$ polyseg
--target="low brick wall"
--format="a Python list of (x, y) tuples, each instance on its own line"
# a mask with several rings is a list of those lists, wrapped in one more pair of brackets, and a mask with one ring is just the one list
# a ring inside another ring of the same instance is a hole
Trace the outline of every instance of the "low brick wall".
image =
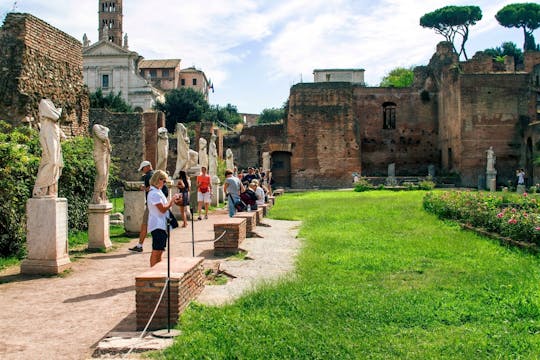
[(249, 237), (253, 237), (255, 234), (255, 229), (257, 222), (257, 212), (255, 211), (251, 211), (249, 212), (240, 212), (236, 214), (235, 214), (234, 218), (242, 218), (246, 220), (246, 236)]
[(275, 197), (273, 196), (268, 196), (268, 200), (267, 204), (269, 207), (270, 209), (275, 203)]
[(264, 211), (262, 207), (260, 206), (258, 206), (256, 211), (254, 212), (257, 214), (256, 217), (256, 225), (260, 225), (262, 223), (264, 215)]
[[(171, 258), (170, 265), (171, 314), (171, 326), (176, 324), (179, 316), (187, 306), (204, 288), (205, 278), (203, 272), (203, 262), (204, 258), (200, 257), (190, 258), (186, 257)], [(158, 301), (162, 290), (166, 282), (167, 274), (167, 260), (165, 259), (136, 278), (136, 304), (137, 326), (137, 330), (143, 330), (151, 316)], [(163, 329), (167, 327), (167, 290), (148, 329), (151, 330)]]
[(268, 212), (269, 208), (267, 204), (263, 204), (265, 205), (258, 205), (258, 208), (262, 209), (263, 214), (263, 218), (264, 217), (268, 216)]
[(218, 256), (222, 255), (238, 253), (240, 244), (245, 240), (247, 233), (247, 221), (243, 218), (228, 218), (220, 222), (214, 223), (214, 232), (215, 236), (214, 247), (214, 254)]

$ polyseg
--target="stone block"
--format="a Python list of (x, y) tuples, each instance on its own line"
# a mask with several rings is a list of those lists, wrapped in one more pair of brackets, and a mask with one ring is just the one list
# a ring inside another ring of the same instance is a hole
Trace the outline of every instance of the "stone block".
[(110, 238), (110, 215), (112, 208), (112, 203), (105, 203), (101, 204), (89, 204), (88, 215), (88, 249), (108, 249), (112, 247), (112, 244)]
[(30, 198), (27, 202), (26, 210), (27, 214), (27, 257), (21, 264), (21, 274), (57, 274), (71, 267), (71, 263), (68, 254), (68, 208), (67, 199), (50, 197), (48, 198)]
[[(126, 190), (124, 193), (124, 226), (126, 233), (131, 234), (139, 234), (142, 222), (142, 218), (144, 213), (145, 205), (145, 192), (141, 190), (136, 191)], [(143, 185), (143, 182), (140, 182), (140, 185)]]
[[(152, 314), (156, 306), (158, 306), (156, 313), (148, 328), (150, 330), (164, 329), (168, 325), (167, 310), (168, 302), (166, 289), (162, 301), (158, 304), (159, 298), (166, 283), (167, 275), (167, 260), (165, 259), (135, 278), (136, 296), (136, 307), (137, 327), (138, 331), (144, 329)], [(179, 316), (183, 311), (196, 296), (201, 293), (204, 287), (205, 279), (203, 272), (203, 258), (199, 257), (175, 257), (170, 260), (170, 323), (172, 327), (177, 323)]]
[(234, 217), (232, 218), (228, 218), (214, 224), (214, 232), (215, 236), (214, 245), (214, 254), (218, 256), (228, 254), (236, 254), (239, 250), (239, 246), (245, 239), (247, 235), (247, 219)]
[(240, 212), (236, 214), (235, 214), (234, 218), (241, 218), (246, 220), (246, 236), (249, 237), (253, 237), (255, 234), (255, 229), (257, 222), (257, 212), (255, 211), (250, 211), (248, 212)]

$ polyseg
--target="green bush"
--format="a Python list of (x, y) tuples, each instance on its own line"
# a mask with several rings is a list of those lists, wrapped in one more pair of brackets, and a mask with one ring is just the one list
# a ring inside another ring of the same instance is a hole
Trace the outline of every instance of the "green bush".
[[(26, 238), (26, 202), (31, 196), (37, 173), (41, 156), (41, 148), (39, 142), (39, 135), (36, 130), (26, 127), (12, 128), (4, 122), (0, 122), (0, 188), (0, 194), (3, 200), (0, 204), (0, 256), (5, 257), (12, 256), (23, 257)], [(58, 196), (66, 198), (68, 202), (68, 222), (69, 230), (86, 230), (88, 225), (88, 205), (92, 195), (96, 171), (92, 155), (93, 147), (92, 139), (88, 137), (76, 137), (62, 142), (62, 151), (64, 162), (64, 166), (59, 182), (59, 192)], [(117, 172), (116, 167), (111, 166), (109, 182), (115, 181)]]
[(369, 191), (374, 189), (374, 187), (368, 180), (364, 178), (360, 178), (355, 184), (354, 189), (355, 192), (360, 192)]
[(435, 188), (435, 182), (428, 180), (424, 180), (420, 182), (419, 181), (418, 188), (421, 190), (431, 190)]

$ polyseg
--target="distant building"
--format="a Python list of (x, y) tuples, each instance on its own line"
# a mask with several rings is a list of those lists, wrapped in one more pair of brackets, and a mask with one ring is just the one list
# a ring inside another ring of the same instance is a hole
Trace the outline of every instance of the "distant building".
[(109, 0), (99, 2), (99, 41), (91, 45), (86, 35), (83, 36), (83, 67), (84, 81), (91, 93), (101, 89), (104, 95), (111, 93), (116, 94), (120, 92), (123, 99), (131, 105), (137, 111), (151, 110), (158, 100), (163, 101), (163, 92), (153, 86), (139, 75), (138, 68), (139, 63), (143, 58), (136, 52), (128, 50), (128, 40), (127, 33), (122, 39), (122, 0)]
[(365, 85), (364, 76), (365, 69), (316, 69), (313, 71), (314, 77), (314, 83), (323, 82), (348, 82), (354, 84), (358, 84)]
[(179, 87), (180, 79), (180, 67), (181, 59), (165, 59), (163, 60), (141, 60), (138, 65), (140, 75), (148, 81), (154, 86), (164, 91), (171, 90)]
[(213, 86), (208, 80), (204, 72), (194, 67), (184, 69), (180, 70), (180, 83), (178, 87), (179, 88), (189, 87), (199, 91), (203, 94), (206, 100), (208, 101), (209, 90), (211, 87), (213, 92)]

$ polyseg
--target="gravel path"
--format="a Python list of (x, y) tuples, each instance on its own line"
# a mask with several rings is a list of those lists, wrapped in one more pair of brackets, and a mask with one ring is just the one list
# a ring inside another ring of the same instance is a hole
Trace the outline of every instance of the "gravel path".
[[(134, 279), (136, 275), (145, 271), (149, 266), (151, 239), (147, 238), (144, 253), (133, 253), (127, 250), (136, 243), (136, 239), (106, 254), (92, 254), (74, 262), (71, 270), (67, 275), (51, 277), (22, 276), (16, 267), (0, 273), (0, 359), (8, 360), (13, 359), (89, 359), (102, 339), (111, 333), (135, 333), (135, 292)], [(224, 211), (215, 211), (207, 220), (194, 222), (195, 255), (205, 257), (205, 267), (211, 267), (216, 261), (220, 263), (220, 269), (236, 277), (223, 286), (207, 286), (197, 300), (206, 304), (217, 305), (232, 301), (259, 282), (279, 278), (294, 269), (294, 260), (301, 243), (296, 237), (300, 223), (265, 219), (269, 227), (258, 226), (256, 231), (263, 237), (246, 239), (240, 247), (248, 251), (249, 260), (217, 259), (213, 257), (213, 223), (227, 217)], [(191, 222), (188, 227), (175, 229), (171, 233), (171, 256), (192, 256)]]

